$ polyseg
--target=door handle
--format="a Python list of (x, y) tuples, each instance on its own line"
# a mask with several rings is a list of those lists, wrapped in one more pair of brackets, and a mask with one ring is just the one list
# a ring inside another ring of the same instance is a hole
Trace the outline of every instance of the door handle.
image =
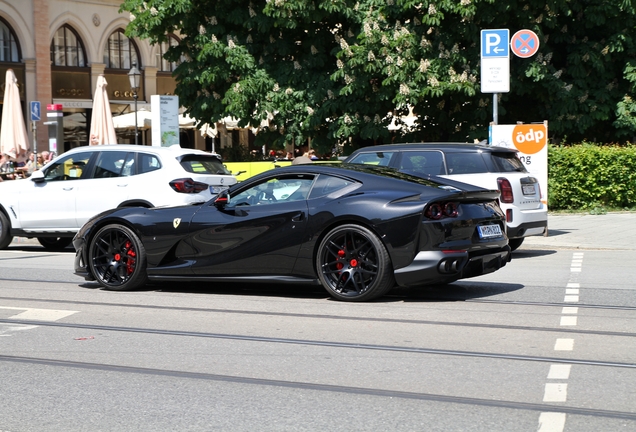
[(302, 213), (300, 213), (292, 217), (292, 221), (295, 222), (299, 222), (303, 220), (304, 218), (304, 214)]

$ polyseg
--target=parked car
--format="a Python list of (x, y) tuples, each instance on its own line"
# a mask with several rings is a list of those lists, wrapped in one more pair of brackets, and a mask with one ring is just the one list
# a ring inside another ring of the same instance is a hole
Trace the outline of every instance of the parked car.
[(127, 145), (108, 145), (79, 147), (60, 155), (28, 178), (0, 183), (0, 248), (5, 248), (11, 243), (13, 236), (36, 237), (42, 245), (50, 249), (63, 248), (70, 244), (74, 235), (89, 218), (110, 208), (139, 206), (148, 208), (203, 203), (237, 181), (225, 168), (219, 155), (197, 150), (183, 149), (178, 146), (158, 147)]
[(75, 273), (110, 290), (131, 290), (141, 287), (148, 281), (177, 281), (311, 283), (320, 284), (337, 300), (362, 301), (382, 296), (394, 286), (420, 286), (432, 283), (445, 283), (496, 271), (508, 262), (511, 254), (506, 235), (504, 215), (497, 202), (498, 192), (470, 186), (461, 190), (454, 181), (445, 179), (429, 180), (378, 167), (307, 164), (270, 170), (231, 187), (203, 205), (153, 209), (133, 208), (115, 209), (96, 216), (81, 228), (73, 242), (76, 249)]
[(437, 175), (489, 189), (497, 189), (501, 192), (500, 205), (506, 215), (507, 233), (512, 251), (519, 248), (527, 236), (544, 234), (547, 228), (547, 207), (541, 200), (541, 186), (536, 177), (530, 175), (514, 150), (501, 147), (474, 144), (426, 143), (419, 143), (372, 146), (359, 149), (353, 152), (344, 162), (350, 164), (370, 164), (391, 167), (403, 172), (421, 176)]

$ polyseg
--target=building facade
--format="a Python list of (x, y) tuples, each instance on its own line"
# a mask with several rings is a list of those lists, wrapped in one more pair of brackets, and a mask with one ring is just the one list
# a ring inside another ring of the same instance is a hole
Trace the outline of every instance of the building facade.
[[(166, 61), (161, 57), (168, 44), (150, 45), (147, 41), (129, 38), (123, 33), (130, 20), (129, 13), (118, 13), (122, 0), (0, 0), (0, 81), (3, 91), (6, 69), (13, 69), (17, 77), (30, 141), (37, 139), (37, 150), (49, 148), (49, 126), (45, 125), (48, 104), (62, 105), (64, 132), (63, 144), (57, 144), (58, 154), (83, 144), (87, 146), (92, 111), (93, 95), (99, 75), (105, 75), (113, 116), (135, 111), (134, 99), (128, 76), (134, 63), (141, 72), (141, 83), (138, 93), (137, 109), (150, 111), (150, 95), (174, 95), (175, 81), (171, 74), (176, 65)], [(181, 140), (182, 147), (210, 149), (210, 144), (200, 134), (190, 129)], [(29, 106), (31, 101), (40, 101), (42, 121), (30, 122)], [(134, 128), (117, 131), (119, 143), (135, 143)], [(150, 144), (150, 131), (140, 127), (139, 143)], [(171, 44), (178, 40), (173, 36)]]

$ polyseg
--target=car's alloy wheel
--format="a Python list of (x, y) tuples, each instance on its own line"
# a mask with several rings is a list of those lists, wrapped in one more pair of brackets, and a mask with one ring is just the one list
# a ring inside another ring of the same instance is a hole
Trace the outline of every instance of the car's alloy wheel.
[(115, 224), (102, 227), (90, 241), (88, 255), (88, 259), (91, 272), (97, 281), (106, 288), (112, 290), (132, 290), (142, 286), (147, 282), (146, 265), (146, 255), (144, 247), (135, 233), (126, 226)]
[(351, 301), (361, 301), (373, 299), (383, 295), (391, 289), (395, 283), (391, 261), (386, 249), (378, 237), (368, 229), (358, 225), (348, 224), (339, 226), (333, 229), (324, 237), (319, 246), (316, 258), (316, 266), (319, 279), (322, 284), (332, 296), (340, 300)]
[(13, 236), (10, 235), (11, 226), (9, 221), (5, 214), (0, 211), (0, 249), (4, 249), (9, 246), (13, 239)]
[(41, 245), (45, 248), (49, 250), (60, 250), (66, 248), (72, 241), (72, 237), (38, 237), (37, 239)]

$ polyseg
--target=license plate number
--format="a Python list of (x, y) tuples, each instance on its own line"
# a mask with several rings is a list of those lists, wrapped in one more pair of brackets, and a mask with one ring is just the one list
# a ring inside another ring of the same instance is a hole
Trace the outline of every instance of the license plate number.
[(218, 194), (223, 191), (228, 189), (228, 187), (226, 186), (210, 186), (210, 188), (209, 189), (211, 194)]
[(501, 237), (503, 235), (501, 229), (499, 225), (486, 225), (482, 226), (477, 226), (478, 230), (479, 236), (481, 239), (497, 237)]
[(534, 195), (536, 192), (535, 185), (529, 184), (531, 185), (522, 185), (522, 191), (524, 195)]

